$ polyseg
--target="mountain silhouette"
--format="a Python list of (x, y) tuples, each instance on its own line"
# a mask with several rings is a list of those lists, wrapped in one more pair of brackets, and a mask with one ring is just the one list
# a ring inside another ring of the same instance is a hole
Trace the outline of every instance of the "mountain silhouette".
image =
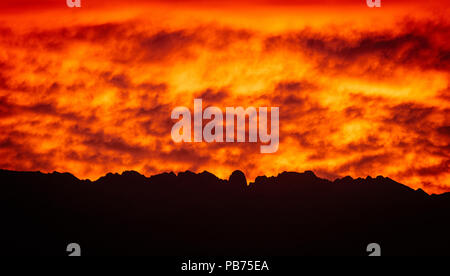
[(128, 171), (121, 174), (108, 174), (96, 181), (80, 180), (68, 173), (19, 172), (0, 170), (0, 210), (2, 221), (0, 232), (3, 255), (67, 255), (66, 246), (70, 243), (79, 243), (85, 255), (209, 256), (292, 256), (315, 255), (367, 255), (366, 246), (371, 243), (379, 243), (384, 255), (448, 255), (450, 246), (450, 194), (429, 195), (422, 190), (415, 190), (382, 176), (355, 179), (348, 177), (331, 181), (319, 178), (311, 171), (302, 173), (284, 172), (275, 177), (259, 177), (249, 185), (243, 172), (235, 171), (228, 180), (223, 180), (208, 172), (197, 174), (189, 171), (177, 174), (167, 173), (146, 177), (136, 172)]

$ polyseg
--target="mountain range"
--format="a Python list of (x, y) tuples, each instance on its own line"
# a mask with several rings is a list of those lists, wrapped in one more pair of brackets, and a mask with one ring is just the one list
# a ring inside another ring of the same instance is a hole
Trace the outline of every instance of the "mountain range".
[(69, 243), (79, 243), (84, 255), (210, 256), (265, 256), (368, 255), (367, 245), (373, 243), (381, 245), (383, 255), (448, 255), (450, 246), (450, 194), (429, 195), (421, 189), (415, 190), (382, 176), (355, 179), (347, 177), (333, 181), (319, 178), (311, 170), (303, 173), (285, 172), (275, 177), (260, 177), (248, 184), (244, 173), (236, 170), (227, 181), (207, 172), (197, 174), (189, 171), (177, 174), (167, 173), (146, 177), (134, 171), (128, 171), (121, 174), (108, 174), (95, 181), (81, 180), (68, 173), (19, 172), (0, 170), (0, 211), (3, 222), (0, 229), (1, 255), (67, 255), (66, 248)]

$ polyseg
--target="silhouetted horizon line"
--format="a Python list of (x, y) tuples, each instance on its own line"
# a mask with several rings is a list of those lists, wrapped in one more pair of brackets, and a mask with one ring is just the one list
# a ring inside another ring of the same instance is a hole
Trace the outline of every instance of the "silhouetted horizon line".
[(118, 172), (109, 172), (100, 177), (95, 180), (89, 179), (83, 179), (70, 172), (61, 172), (57, 171), (49, 172), (44, 172), (39, 170), (35, 171), (27, 171), (4, 169), (0, 169), (0, 172), (7, 172), (23, 174), (30, 173), (36, 173), (46, 175), (69, 175), (79, 181), (82, 182), (96, 183), (110, 176), (120, 176), (124, 177), (133, 175), (143, 177), (148, 180), (150, 180), (154, 177), (172, 175), (176, 177), (182, 176), (187, 174), (200, 175), (208, 174), (216, 178), (221, 181), (225, 181), (229, 182), (231, 177), (237, 172), (242, 173), (245, 178), (247, 186), (257, 185), (262, 180), (275, 180), (281, 176), (288, 174), (306, 175), (317, 179), (318, 180), (327, 181), (331, 183), (335, 183), (353, 181), (385, 180), (387, 180), (395, 184), (403, 186), (417, 192), (422, 192), (429, 196), (438, 195), (450, 194), (450, 191), (437, 194), (435, 193), (428, 193), (421, 188), (415, 189), (405, 184), (396, 181), (391, 178), (380, 175), (375, 177), (369, 176), (365, 178), (361, 177), (355, 178), (349, 175), (331, 180), (327, 178), (318, 177), (312, 170), (307, 170), (303, 172), (288, 171), (284, 171), (275, 176), (268, 176), (264, 175), (256, 177), (254, 181), (247, 181), (245, 173), (240, 170), (236, 170), (230, 175), (228, 179), (223, 179), (212, 173), (206, 170), (197, 173), (190, 170), (175, 172), (175, 171), (158, 173), (147, 176), (146, 175), (134, 170), (125, 170), (120, 173)]

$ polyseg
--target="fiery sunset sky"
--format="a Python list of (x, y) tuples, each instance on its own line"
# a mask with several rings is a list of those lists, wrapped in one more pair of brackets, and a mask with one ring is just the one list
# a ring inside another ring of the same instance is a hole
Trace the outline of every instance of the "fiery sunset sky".
[[(82, 9), (68, 9), (64, 0), (19, 1), (0, 1), (0, 169), (72, 172), (77, 177), (95, 179), (109, 172), (135, 170), (147, 175), (170, 171), (209, 171), (225, 179), (236, 169), (243, 170), (251, 181), (258, 175), (276, 175), (281, 172), (313, 170), (318, 176), (330, 179), (346, 176), (359, 177), (383, 175), (414, 188), (422, 188), (428, 192), (440, 193), (450, 190), (450, 1), (416, 1), (382, 0), (382, 8), (369, 9), (364, 0), (330, 1), (281, 0), (277, 1), (174, 1), (117, 1), (82, 0)], [(276, 154), (260, 154), (260, 144), (225, 143), (175, 144), (171, 138), (171, 110), (178, 105), (193, 108), (194, 98), (202, 98), (205, 106), (255, 106), (280, 107), (280, 148)]]

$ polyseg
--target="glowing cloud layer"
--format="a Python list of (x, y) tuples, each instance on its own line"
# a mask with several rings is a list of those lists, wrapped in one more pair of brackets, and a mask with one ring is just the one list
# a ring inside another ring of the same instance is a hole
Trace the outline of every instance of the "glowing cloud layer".
[[(308, 6), (306, 1), (290, 1), (287, 8), (270, 6), (270, 1), (257, 9), (250, 2), (233, 8), (233, 0), (221, 8), (181, 1), (171, 5), (140, 1), (124, 6), (113, 1), (112, 7), (72, 10), (50, 1), (44, 2), (36, 14), (30, 5), (10, 4), (0, 24), (0, 168), (17, 170), (70, 171), (79, 177), (96, 178), (110, 171), (136, 170), (148, 175), (167, 171), (206, 170), (225, 178), (235, 169), (242, 169), (250, 179), (263, 174), (273, 175), (283, 171), (314, 170), (320, 176), (332, 179), (348, 175), (355, 177), (384, 175), (415, 188), (423, 188), (429, 192), (450, 191), (450, 23), (434, 13), (438, 7), (444, 16), (449, 3), (427, 10), (421, 7), (369, 9), (365, 7), (350, 9), (337, 6)], [(276, 154), (262, 155), (258, 144), (197, 143), (175, 144), (171, 138), (171, 111), (177, 106), (192, 106), (194, 98), (201, 98), (206, 106), (271, 106), (280, 106), (280, 147)]]

